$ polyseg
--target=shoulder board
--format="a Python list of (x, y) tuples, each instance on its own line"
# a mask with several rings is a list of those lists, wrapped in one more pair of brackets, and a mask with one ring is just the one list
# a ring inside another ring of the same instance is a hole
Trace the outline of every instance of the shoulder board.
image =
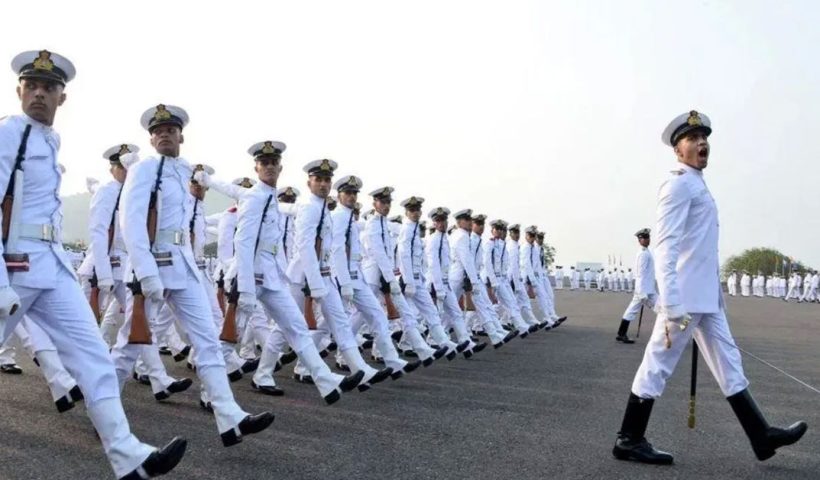
[(686, 173), (685, 170), (681, 169), (673, 169), (675, 170), (671, 170), (670, 173), (675, 176), (678, 176), (683, 175)]

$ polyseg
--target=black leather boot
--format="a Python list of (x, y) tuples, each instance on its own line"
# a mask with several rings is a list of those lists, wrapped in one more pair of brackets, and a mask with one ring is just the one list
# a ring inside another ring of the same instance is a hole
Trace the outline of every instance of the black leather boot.
[(644, 436), (654, 402), (652, 399), (643, 399), (631, 393), (630, 394), (622, 425), (612, 452), (615, 457), (620, 460), (626, 460), (652, 464), (673, 464), (673, 458), (671, 454), (657, 450), (648, 442)]
[(800, 421), (785, 429), (770, 427), (747, 388), (740, 392), (727, 398), (750, 441), (754, 452), (758, 460), (763, 461), (773, 456), (777, 448), (795, 443), (804, 435), (807, 429), (807, 423)]
[(630, 322), (624, 319), (622, 319), (616, 338), (616, 342), (617, 341), (627, 344), (632, 344), (636, 342), (627, 336), (627, 332)]

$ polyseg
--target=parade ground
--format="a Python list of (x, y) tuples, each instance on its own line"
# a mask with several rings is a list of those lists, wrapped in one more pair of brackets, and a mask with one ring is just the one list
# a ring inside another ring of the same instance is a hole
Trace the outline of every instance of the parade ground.
[[(290, 365), (277, 373), (277, 384), (287, 392), (284, 397), (266, 397), (252, 391), (249, 376), (232, 385), (241, 407), (253, 413), (271, 409), (277, 416), (272, 428), (231, 448), (222, 448), (213, 417), (198, 407), (199, 384), (163, 403), (155, 402), (149, 388), (129, 381), (123, 396), (131, 427), (142, 440), (158, 445), (179, 434), (189, 440), (188, 452), (179, 467), (166, 478), (187, 479), (566, 479), (575, 478), (627, 479), (674, 478), (689, 479), (716, 478), (817, 479), (820, 475), (820, 395), (744, 354), (743, 361), (753, 394), (771, 423), (782, 426), (804, 419), (810, 430), (798, 444), (780, 449), (775, 457), (763, 463), (756, 460), (741, 427), (701, 359), (695, 430), (687, 428), (691, 356), (687, 350), (663, 397), (656, 403), (646, 436), (657, 447), (675, 454), (675, 466), (659, 467), (615, 461), (610, 452), (622, 417), (630, 386), (654, 321), (654, 314), (646, 311), (640, 337), (634, 346), (614, 342), (621, 313), (631, 297), (627, 294), (556, 291), (559, 314), (571, 317), (561, 328), (514, 341), (498, 351), (486, 350), (470, 360), (441, 361), (398, 381), (388, 381), (365, 393), (350, 393), (334, 406), (326, 407), (313, 387), (293, 382)], [(42, 377), (33, 363), (20, 357), (23, 376), (0, 375), (0, 388), (5, 394), (0, 406), (0, 479), (111, 478), (111, 471), (82, 405), (58, 415)], [(728, 316), (738, 345), (814, 386), (820, 385), (820, 307), (758, 298), (728, 299)], [(170, 374), (178, 378), (193, 375), (184, 365), (164, 356)], [(637, 324), (628, 333), (634, 339)]]

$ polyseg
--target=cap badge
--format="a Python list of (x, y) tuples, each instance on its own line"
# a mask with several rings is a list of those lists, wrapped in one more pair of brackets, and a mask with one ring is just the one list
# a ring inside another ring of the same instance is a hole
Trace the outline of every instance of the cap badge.
[(118, 155), (123, 155), (131, 152), (127, 144), (122, 144), (118, 153)]
[(166, 108), (165, 104), (158, 104), (154, 116), (154, 121), (166, 121), (171, 119), (171, 114)]
[(54, 67), (54, 64), (50, 57), (51, 57), (51, 53), (47, 50), (43, 50), (38, 53), (38, 58), (33, 61), (33, 65), (35, 69), (39, 70), (52, 71)]
[(264, 154), (271, 154), (275, 153), (276, 149), (273, 146), (271, 141), (265, 141), (261, 151), (263, 155)]
[(691, 110), (689, 116), (687, 120), (687, 124), (691, 126), (701, 126), (704, 124), (703, 123), (698, 112), (694, 110)]

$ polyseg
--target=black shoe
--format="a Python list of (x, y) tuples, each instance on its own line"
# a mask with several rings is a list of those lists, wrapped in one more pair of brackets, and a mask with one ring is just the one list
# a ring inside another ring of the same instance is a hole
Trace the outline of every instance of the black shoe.
[(70, 389), (69, 393), (70, 397), (73, 402), (79, 402), (84, 400), (84, 396), (79, 386), (76, 385)]
[(192, 386), (193, 382), (190, 378), (186, 378), (174, 382), (169, 385), (165, 390), (154, 394), (156, 400), (161, 401), (169, 398), (172, 394), (179, 393), (183, 392)]
[(235, 370), (227, 374), (227, 376), (230, 382), (235, 382), (240, 380), (244, 377), (243, 376), (242, 372), (240, 367), (240, 369)]
[(465, 341), (460, 344), (457, 345), (456, 350), (459, 353), (461, 353), (465, 351), (469, 345), (470, 343), (469, 341)]
[(235, 445), (241, 442), (244, 436), (261, 432), (267, 428), (273, 423), (275, 416), (272, 412), (265, 412), (255, 415), (248, 415), (234, 428), (224, 433), (220, 434), (224, 446), (229, 447)]
[(391, 339), (395, 342), (399, 342), (402, 336), (402, 331), (395, 331), (391, 333)]
[(70, 398), (70, 393), (61, 397), (54, 402), (57, 409), (59, 413), (63, 413), (70, 410), (74, 408), (75, 404)]
[(446, 355), (448, 350), (449, 349), (445, 346), (438, 349), (433, 353), (433, 358), (436, 360), (440, 359)]
[(481, 330), (474, 332), (474, 336), (475, 335), (479, 337), (487, 337), (488, 335), (484, 330)]
[(455, 350), (451, 350), (445, 356), (448, 361), (451, 361), (455, 359), (457, 355), (458, 352)]
[(526, 338), (529, 334), (529, 330), (525, 330), (524, 332), (515, 332), (518, 333), (518, 337), (522, 339)]
[(295, 351), (291, 350), (286, 353), (282, 354), (279, 359), (279, 361), (282, 365), (286, 365), (295, 361), (298, 357)]
[(246, 360), (241, 367), (241, 371), (245, 374), (255, 372), (258, 367), (260, 359), (258, 358), (254, 358), (256, 359)]
[(426, 368), (433, 364), (433, 363), (435, 360), (436, 359), (432, 356), (430, 356), (421, 361), (423, 366)]
[(7, 374), (19, 375), (23, 373), (23, 370), (16, 364), (12, 363), (10, 364), (6, 364), (0, 365), (0, 372)]
[(184, 455), (187, 447), (187, 441), (181, 437), (176, 437), (161, 449), (153, 452), (142, 463), (139, 468), (120, 478), (120, 480), (139, 480), (143, 478), (139, 471), (140, 469), (149, 477), (156, 477), (168, 473), (177, 465)]
[(191, 348), (190, 346), (186, 345), (180, 352), (174, 355), (173, 356), (173, 360), (176, 362), (180, 362), (186, 359), (188, 356), (190, 352)]
[(537, 323), (537, 327), (540, 329), (549, 330), (553, 327), (550, 326), (548, 321), (545, 321), (538, 324)]
[(329, 352), (334, 352), (336, 351), (338, 347), (336, 343), (334, 342), (332, 342), (328, 344), (326, 348)]
[(162, 347), (158, 347), (158, 352), (159, 354), (164, 356), (168, 356), (172, 355), (172, 353), (169, 347), (165, 346), (160, 346)]
[(613, 449), (613, 455), (620, 460), (634, 461), (642, 463), (652, 464), (669, 465), (673, 463), (673, 456), (669, 453), (657, 450), (644, 438), (632, 441), (629, 437), (623, 436), (619, 436)]
[(539, 325), (535, 324), (537, 325), (531, 325), (528, 330), (531, 333), (533, 333), (539, 330)]
[(407, 357), (416, 358), (418, 358), (418, 355), (414, 350), (410, 349), (403, 350), (399, 349), (397, 349), (401, 354)]
[(360, 384), (364, 376), (364, 371), (360, 371), (353, 374), (347, 376), (340, 382), (339, 387), (342, 393), (348, 392), (352, 390)]
[(333, 390), (332, 392), (327, 395), (323, 397), (327, 405), (331, 405), (335, 403), (339, 400), (340, 400), (341, 396), (338, 390)]
[(151, 385), (150, 381), (150, 377), (147, 375), (140, 375), (135, 372), (132, 374), (134, 380), (143, 385), (149, 386)]
[(652, 464), (673, 464), (673, 458), (671, 454), (657, 450), (645, 439), (645, 433), (654, 403), (654, 399), (643, 399), (630, 393), (621, 428), (612, 451), (614, 457), (620, 460), (627, 460)]
[(284, 391), (276, 386), (258, 385), (252, 380), (251, 385), (252, 388), (260, 393), (271, 396), (284, 396)]
[(320, 356), (323, 360), (325, 358), (329, 355), (329, 351), (326, 349), (324, 349), (319, 352)]
[(395, 371), (391, 374), (391, 379), (395, 380), (401, 377), (403, 374), (407, 374), (413, 372), (421, 366), (421, 361), (412, 361), (414, 362), (409, 362), (405, 365), (403, 369)]
[(293, 378), (296, 381), (300, 383), (312, 385), (314, 384), (314, 382), (312, 378), (309, 374), (298, 374), (294, 373)]
[(361, 348), (366, 349), (371, 349), (373, 345), (373, 340), (371, 339), (367, 340), (366, 340), (362, 343)]
[(208, 412), (213, 413), (213, 408), (211, 403), (209, 402), (205, 402), (201, 399), (200, 398), (199, 403), (200, 407), (204, 410)]
[(385, 364), (384, 360), (382, 357), (378, 357), (374, 356), (371, 355), (371, 360), (376, 363), (381, 364)]
[(503, 343), (505, 343), (505, 344), (516, 338), (517, 334), (517, 332), (513, 331), (511, 332), (509, 332), (504, 338)]
[(487, 343), (483, 342), (479, 343), (478, 343), (472, 348), (473, 354), (478, 353), (482, 351), (487, 347)]
[(556, 324), (560, 325), (561, 324), (569, 318), (566, 316), (561, 316), (563, 317), (559, 317), (556, 321)]
[(636, 343), (631, 339), (627, 336), (627, 331), (630, 323), (627, 319), (622, 319), (620, 323), (616, 338), (616, 342), (617, 341), (627, 344), (631, 344)]
[(385, 380), (390, 377), (393, 372), (392, 368), (387, 367), (378, 371), (367, 383), (372, 386)]
[(189, 370), (196, 371), (196, 366), (194, 365), (190, 362), (186, 362), (186, 366)]
[(470, 359), (473, 355), (473, 351), (469, 349), (462, 352), (462, 353), (465, 359)]
[(336, 364), (337, 369), (338, 369), (345, 372), (349, 372), (351, 371), (348, 365), (343, 364), (337, 361), (335, 364)]
[(775, 455), (777, 448), (795, 443), (807, 432), (807, 424), (803, 421), (795, 423), (786, 429), (770, 427), (747, 388), (740, 392), (727, 398), (732, 408), (740, 422), (752, 445), (753, 450), (758, 460), (763, 461)]

